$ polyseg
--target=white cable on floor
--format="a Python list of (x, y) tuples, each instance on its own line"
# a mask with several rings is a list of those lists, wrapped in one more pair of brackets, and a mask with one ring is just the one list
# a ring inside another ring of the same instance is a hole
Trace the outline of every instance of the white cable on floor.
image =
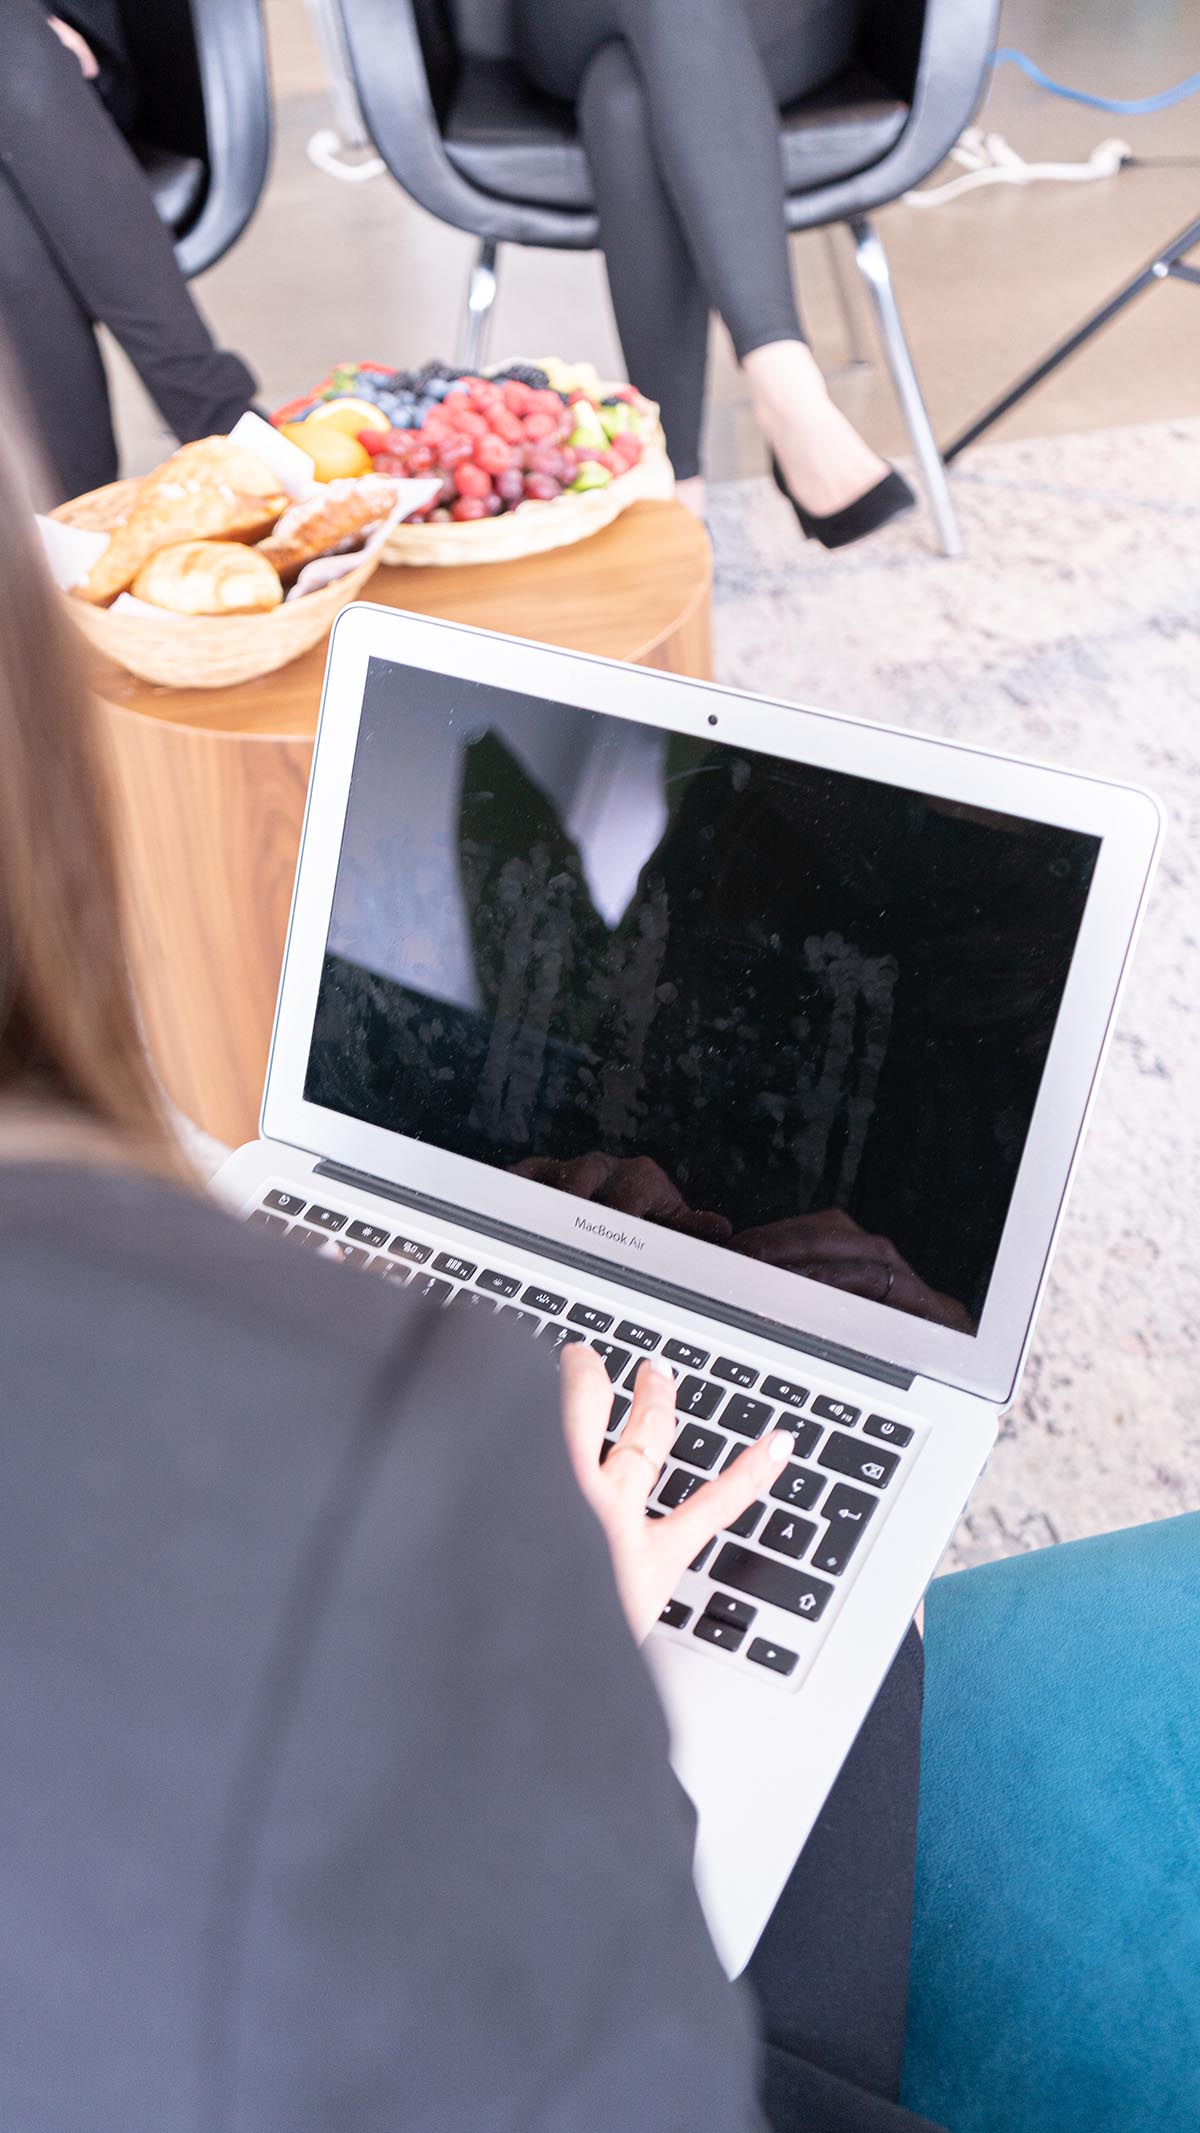
[(1027, 185), (1038, 181), (1065, 182), (1085, 182), (1115, 176), (1134, 152), (1128, 143), (1112, 137), (1100, 143), (1085, 163), (1026, 162), (1001, 135), (973, 127), (966, 130), (952, 150), (948, 159), (964, 167), (964, 175), (936, 187), (908, 192), (902, 196), (906, 204), (919, 207), (938, 207), (972, 190), (992, 184)]
[(326, 175), (351, 183), (363, 183), (384, 174), (385, 165), (382, 159), (372, 154), (357, 162), (346, 160), (351, 151), (340, 134), (332, 129), (322, 129), (312, 135), (307, 145), (307, 153), (311, 162)]

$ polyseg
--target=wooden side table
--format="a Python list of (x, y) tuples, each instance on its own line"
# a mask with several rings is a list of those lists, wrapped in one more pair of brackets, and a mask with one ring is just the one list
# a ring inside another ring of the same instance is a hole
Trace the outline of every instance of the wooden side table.
[[(168, 1095), (188, 1117), (222, 1141), (236, 1144), (255, 1135), (326, 658), (324, 646), (277, 673), (237, 688), (187, 691), (154, 687), (108, 665), (95, 681), (112, 747), (134, 976), (151, 1053)], [(645, 502), (585, 543), (515, 564), (455, 569), (379, 570), (367, 591), (375, 602), (703, 679), (711, 674), (710, 606), (711, 554), (703, 527), (677, 503)]]

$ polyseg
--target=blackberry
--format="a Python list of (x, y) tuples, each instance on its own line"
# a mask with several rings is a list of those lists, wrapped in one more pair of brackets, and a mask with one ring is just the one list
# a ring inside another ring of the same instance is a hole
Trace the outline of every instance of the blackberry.
[(549, 385), (549, 375), (542, 369), (532, 365), (512, 364), (500, 372), (491, 373), (493, 382), (502, 383), (510, 381), (519, 382), (534, 390), (545, 390)]

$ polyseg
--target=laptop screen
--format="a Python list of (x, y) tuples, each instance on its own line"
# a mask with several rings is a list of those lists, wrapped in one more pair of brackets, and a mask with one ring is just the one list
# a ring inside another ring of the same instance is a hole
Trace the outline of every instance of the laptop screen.
[(371, 659), (304, 1089), (308, 1101), (590, 1201), (598, 1231), (626, 1214), (969, 1334), (981, 1316), (1098, 854), (1100, 838), (498, 688)]

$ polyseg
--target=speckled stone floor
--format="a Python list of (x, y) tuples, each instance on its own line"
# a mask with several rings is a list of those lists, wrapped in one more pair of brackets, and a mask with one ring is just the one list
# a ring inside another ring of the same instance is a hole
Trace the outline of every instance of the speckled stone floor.
[(927, 518), (913, 516), (840, 558), (803, 543), (784, 503), (760, 480), (720, 484), (710, 492), (715, 554), (718, 677), (734, 685), (1061, 763), (1150, 787), (1168, 809), (1168, 837), (1021, 1391), (947, 1564), (963, 1564), (1200, 1507), (1200, 609), (1200, 421), (1181, 421), (978, 448), (953, 479), (969, 553), (953, 563), (933, 554)]

